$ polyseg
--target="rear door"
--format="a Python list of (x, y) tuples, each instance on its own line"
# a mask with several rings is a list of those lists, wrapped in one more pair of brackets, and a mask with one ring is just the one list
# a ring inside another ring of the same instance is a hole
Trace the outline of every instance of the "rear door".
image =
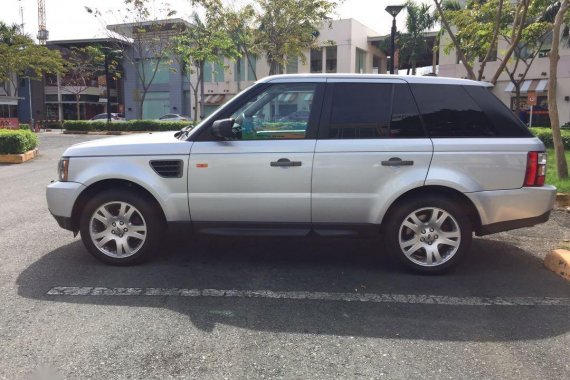
[(407, 83), (397, 79), (358, 80), (328, 79), (319, 136), (316, 146), (313, 171), (312, 196), (312, 220), (316, 230), (327, 231), (339, 224), (352, 226), (378, 224), (388, 206), (401, 194), (409, 189), (424, 185), (433, 151), (431, 141), (426, 136), (415, 104)]

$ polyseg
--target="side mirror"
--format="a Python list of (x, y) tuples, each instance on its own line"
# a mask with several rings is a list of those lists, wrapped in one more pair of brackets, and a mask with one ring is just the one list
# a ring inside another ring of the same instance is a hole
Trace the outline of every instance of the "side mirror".
[(234, 138), (236, 137), (232, 129), (234, 124), (234, 120), (230, 118), (231, 119), (224, 119), (218, 120), (213, 123), (211, 127), (211, 133), (213, 136), (226, 139), (227, 138)]

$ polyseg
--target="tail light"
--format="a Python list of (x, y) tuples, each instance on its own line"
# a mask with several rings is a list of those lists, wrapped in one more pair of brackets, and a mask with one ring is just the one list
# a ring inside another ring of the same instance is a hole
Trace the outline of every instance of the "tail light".
[(525, 178), (524, 182), (524, 186), (543, 186), (545, 182), (546, 169), (547, 159), (547, 154), (544, 152), (538, 152), (534, 151), (528, 153), (527, 160), (527, 165)]

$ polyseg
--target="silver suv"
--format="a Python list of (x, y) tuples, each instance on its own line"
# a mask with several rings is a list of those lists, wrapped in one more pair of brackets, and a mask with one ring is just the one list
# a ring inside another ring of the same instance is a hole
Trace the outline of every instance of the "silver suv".
[(95, 257), (111, 264), (125, 265), (141, 262), (157, 252), (165, 227), (174, 225), (199, 233), (232, 235), (323, 236), (382, 235), (384, 243), (378, 250), (390, 252), (404, 264), (420, 272), (440, 272), (453, 266), (469, 251), (473, 233), (483, 235), (545, 222), (554, 204), (555, 188), (545, 184), (546, 156), (544, 147), (482, 83), (457, 79), (371, 75), (293, 75), (267, 77), (245, 90), (193, 129), (171, 132), (142, 134), (91, 141), (67, 148), (59, 164), (59, 181), (47, 186), (48, 208), (62, 227), (80, 234), (86, 247)]

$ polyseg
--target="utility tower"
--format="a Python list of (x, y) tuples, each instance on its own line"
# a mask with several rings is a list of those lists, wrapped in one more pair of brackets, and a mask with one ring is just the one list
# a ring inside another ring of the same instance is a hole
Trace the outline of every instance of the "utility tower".
[(37, 35), (38, 40), (41, 45), (45, 45), (49, 37), (49, 33), (46, 28), (46, 21), (45, 4), (45, 0), (38, 0), (38, 37)]
[(20, 31), (23, 35), (25, 33), (24, 28), (24, 12), (22, 2), (22, 0), (19, 0), (19, 7), (20, 25)]

